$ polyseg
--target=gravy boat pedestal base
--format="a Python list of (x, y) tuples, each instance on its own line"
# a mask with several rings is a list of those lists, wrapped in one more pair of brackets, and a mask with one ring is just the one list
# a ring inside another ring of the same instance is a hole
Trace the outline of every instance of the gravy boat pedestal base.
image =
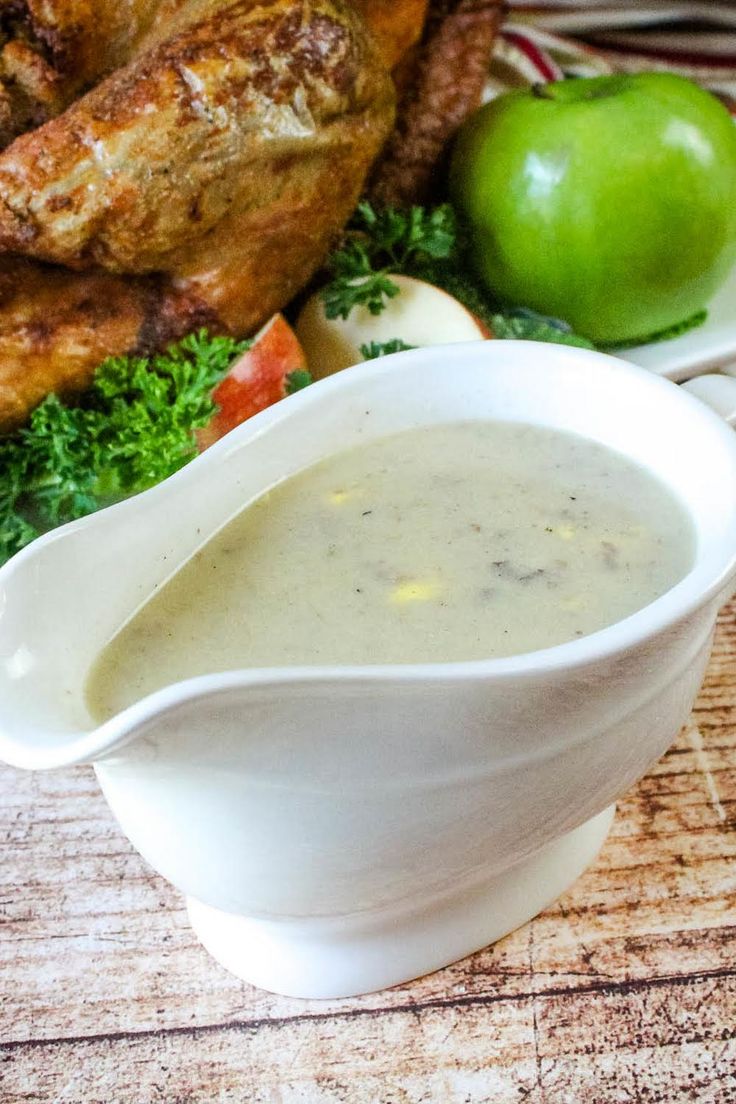
[(569, 888), (594, 860), (608, 835), (616, 809), (613, 805), (512, 868), (440, 901), (387, 909), (380, 914), (280, 920), (260, 920), (219, 911), (190, 897), (186, 899), (191, 926), (204, 947), (221, 965), (241, 979), (269, 991), (291, 997), (320, 999), (349, 997), (398, 985), (439, 969), (489, 945), (531, 919)]

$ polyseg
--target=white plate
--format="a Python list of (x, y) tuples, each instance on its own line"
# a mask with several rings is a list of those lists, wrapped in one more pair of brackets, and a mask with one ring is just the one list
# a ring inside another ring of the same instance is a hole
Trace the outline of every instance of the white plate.
[(724, 366), (730, 362), (736, 363), (736, 267), (709, 306), (707, 320), (703, 325), (675, 339), (640, 346), (626, 350), (620, 354), (622, 358), (652, 370), (675, 381), (681, 381)]

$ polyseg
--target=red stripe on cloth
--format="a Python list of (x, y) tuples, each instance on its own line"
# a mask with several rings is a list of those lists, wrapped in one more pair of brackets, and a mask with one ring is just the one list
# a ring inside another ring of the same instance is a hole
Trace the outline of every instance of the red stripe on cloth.
[(537, 68), (543, 78), (549, 81), (555, 81), (560, 79), (560, 73), (554, 65), (536, 45), (528, 37), (513, 31), (503, 31), (503, 37), (517, 47)]

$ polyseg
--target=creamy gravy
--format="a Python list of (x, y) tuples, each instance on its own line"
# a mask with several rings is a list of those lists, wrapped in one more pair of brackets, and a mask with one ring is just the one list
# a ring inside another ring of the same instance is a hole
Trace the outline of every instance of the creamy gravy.
[(607, 626), (646, 605), (674, 585), (691, 567), (695, 540), (688, 516), (663, 484), (628, 459), (582, 437), (523, 424), (484, 421), (419, 428), (360, 445), (305, 470), (279, 484), (236, 516), (148, 600), (103, 650), (90, 675), (87, 700), (95, 717), (106, 718), (160, 687), (191, 676), (238, 668), (293, 665), (402, 663), (480, 659), (521, 653), (564, 642)]

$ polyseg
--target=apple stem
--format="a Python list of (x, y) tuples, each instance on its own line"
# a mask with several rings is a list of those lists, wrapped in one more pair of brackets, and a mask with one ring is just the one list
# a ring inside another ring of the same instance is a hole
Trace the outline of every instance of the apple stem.
[(550, 92), (550, 85), (537, 82), (532, 85), (531, 90), (532, 95), (538, 98), (550, 100), (554, 100), (555, 96)]
[(614, 96), (626, 90), (630, 85), (629, 74), (614, 74), (593, 78), (572, 78), (546, 83), (536, 83), (532, 85), (531, 92), (535, 97), (563, 104), (575, 104)]

